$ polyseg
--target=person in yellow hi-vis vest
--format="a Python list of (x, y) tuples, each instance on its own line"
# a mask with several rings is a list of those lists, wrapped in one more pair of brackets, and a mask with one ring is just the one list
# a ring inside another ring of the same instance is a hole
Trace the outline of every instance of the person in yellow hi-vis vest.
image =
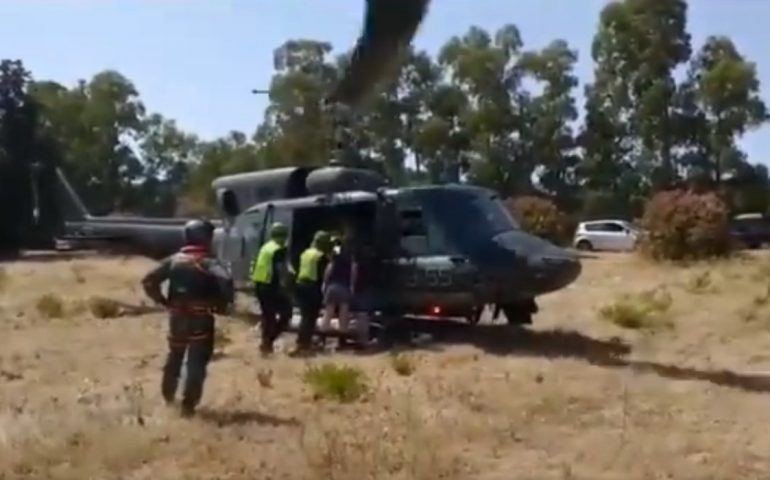
[(296, 282), (295, 297), (301, 313), (301, 320), (297, 340), (295, 355), (306, 353), (310, 350), (313, 336), (323, 301), (322, 289), (323, 277), (332, 249), (331, 235), (324, 231), (319, 231), (315, 234), (312, 244), (300, 255), (300, 264)]
[(270, 240), (261, 247), (252, 264), (251, 277), (261, 312), (261, 341), (260, 350), (264, 356), (273, 352), (273, 343), (288, 326), (292, 315), (293, 306), (289, 292), (290, 284), (290, 279), (293, 274), (288, 258), (286, 245), (288, 238), (288, 228), (277, 221), (270, 226)]

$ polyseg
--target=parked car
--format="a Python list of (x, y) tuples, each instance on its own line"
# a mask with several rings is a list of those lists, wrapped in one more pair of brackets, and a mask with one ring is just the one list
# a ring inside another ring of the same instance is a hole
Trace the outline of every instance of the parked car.
[(587, 221), (579, 223), (575, 232), (573, 243), (575, 247), (581, 250), (614, 251), (629, 251), (635, 249), (637, 243), (641, 232), (629, 222), (622, 220), (609, 219), (607, 220), (599, 220)]
[(760, 213), (747, 213), (734, 216), (730, 222), (730, 235), (742, 245), (752, 249), (759, 248), (770, 243), (770, 220), (767, 215)]

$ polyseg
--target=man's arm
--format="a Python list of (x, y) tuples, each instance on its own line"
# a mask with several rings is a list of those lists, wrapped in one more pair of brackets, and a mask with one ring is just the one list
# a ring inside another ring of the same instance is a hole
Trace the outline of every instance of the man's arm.
[(156, 267), (146, 274), (142, 280), (142, 285), (146, 295), (155, 302), (162, 305), (166, 305), (168, 300), (163, 294), (161, 290), (161, 286), (164, 281), (168, 280), (170, 271), (171, 261), (170, 256), (162, 261)]
[(216, 259), (212, 259), (208, 264), (207, 268), (210, 274), (216, 278), (217, 283), (221, 300), (221, 312), (227, 311), (227, 308), (235, 302), (235, 293), (234, 282), (231, 275), (224, 266)]

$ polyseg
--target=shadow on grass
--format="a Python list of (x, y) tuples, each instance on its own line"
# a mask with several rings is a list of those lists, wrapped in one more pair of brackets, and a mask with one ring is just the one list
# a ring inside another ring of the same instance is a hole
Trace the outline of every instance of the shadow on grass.
[(205, 408), (200, 408), (197, 412), (197, 417), (203, 421), (214, 424), (220, 427), (255, 424), (271, 426), (282, 426), (297, 427), (302, 424), (299, 420), (292, 418), (284, 418), (253, 410), (242, 409), (224, 410)]
[(512, 355), (547, 358), (569, 358), (584, 361), (592, 365), (608, 368), (626, 368), (636, 372), (655, 374), (665, 379), (691, 381), (704, 381), (720, 386), (735, 388), (754, 393), (770, 393), (770, 375), (738, 372), (727, 370), (709, 370), (626, 358), (631, 351), (631, 346), (619, 339), (598, 339), (576, 331), (558, 330), (532, 330), (512, 328), (507, 325), (479, 325), (473, 326), (456, 322), (412, 321), (411, 328), (415, 331), (426, 333), (431, 337), (423, 344), (418, 344), (410, 347), (420, 349), (439, 350), (446, 345), (472, 345), (487, 353), (494, 355)]

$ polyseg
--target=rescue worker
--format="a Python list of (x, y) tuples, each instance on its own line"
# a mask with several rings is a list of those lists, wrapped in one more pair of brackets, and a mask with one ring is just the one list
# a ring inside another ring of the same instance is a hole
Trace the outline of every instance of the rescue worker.
[(271, 225), (270, 232), (270, 240), (261, 247), (252, 264), (251, 276), (255, 291), (262, 315), (261, 328), (261, 341), (260, 350), (263, 355), (268, 355), (274, 351), (274, 342), (288, 326), (291, 319), (293, 307), (289, 293), (289, 287), (290, 277), (293, 273), (288, 258), (286, 245), (288, 237), (288, 230), (286, 226), (277, 222)]
[(322, 285), (324, 272), (329, 261), (329, 256), (332, 250), (331, 236), (328, 232), (318, 231), (315, 235), (311, 246), (301, 254), (299, 270), (296, 285), (296, 298), (301, 314), (301, 320), (297, 340), (295, 355), (307, 353), (310, 349), (317, 322), (323, 301)]
[[(183, 360), (187, 353), (187, 371), (181, 408), (182, 416), (192, 416), (202, 396), (204, 383), (207, 375), (207, 367), (212, 355), (214, 346), (215, 313), (225, 313), (234, 302), (234, 288), (231, 276), (216, 258), (210, 254), (214, 228), (213, 224), (205, 220), (190, 220), (184, 227), (185, 245), (176, 253), (168, 257), (146, 275), (142, 281), (144, 291), (151, 299), (169, 310), (168, 354), (163, 371), (161, 389), (164, 399), (169, 406), (174, 403)], [(161, 293), (161, 284), (168, 279), (167, 295)]]

